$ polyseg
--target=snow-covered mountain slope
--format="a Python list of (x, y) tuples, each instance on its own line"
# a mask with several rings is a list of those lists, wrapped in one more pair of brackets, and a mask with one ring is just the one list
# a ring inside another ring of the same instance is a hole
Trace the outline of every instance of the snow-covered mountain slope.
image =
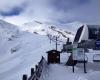
[[(47, 35), (48, 34), (52, 35), (52, 36), (60, 34), (62, 38), (63, 37), (65, 40), (68, 36), (68, 35), (71, 36), (69, 35), (73, 36), (74, 35), (61, 29), (55, 28), (57, 27), (46, 26), (46, 24), (37, 23), (37, 22), (30, 24), (31, 23), (27, 24), (24, 25), (28, 25), (26, 26), (28, 27), (22, 28), (26, 30), (25, 31), (24, 31), (18, 30), (20, 29), (16, 26), (1, 20), (0, 21), (0, 80), (21, 80), (22, 76), (22, 75), (26, 73), (30, 75), (30, 68), (37, 64), (37, 63), (43, 55), (46, 56), (46, 51), (50, 50), (51, 49), (55, 49), (55, 42), (54, 44), (50, 44)], [(33, 31), (31, 32), (33, 33), (31, 33), (27, 31), (26, 31), (28, 29)], [(34, 25), (37, 25), (35, 26), (34, 27), (33, 29), (33, 24)], [(42, 35), (37, 35), (37, 34), (41, 34)], [(44, 26), (40, 26), (40, 24), (42, 25)], [(32, 25), (32, 29), (30, 28)], [(28, 28), (26, 29), (24, 28)], [(66, 35), (67, 34), (67, 37)]]
[(63, 24), (62, 26), (66, 27), (72, 32), (74, 33), (72, 34), (76, 34), (77, 29), (82, 26), (87, 24), (83, 23), (80, 22), (76, 21), (75, 21), (75, 22)]
[(43, 35), (48, 35), (48, 34), (52, 36), (59, 36), (59, 39), (62, 41), (67, 41), (67, 37), (68, 39), (69, 37), (70, 41), (73, 41), (73, 39), (75, 35), (71, 32), (70, 31), (70, 30), (60, 28), (53, 26), (49, 24), (43, 23), (37, 21), (33, 21), (33, 22), (26, 23), (21, 26), (21, 29), (25, 31), (29, 31), (29, 32), (38, 34)]
[[(19, 30), (17, 26), (10, 24), (4, 21), (0, 20), (0, 80), (21, 80), (23, 74), (27, 74), (30, 75), (30, 68), (35, 66), (40, 60), (41, 56), (46, 56), (46, 51), (50, 50), (55, 48), (55, 45), (50, 44), (48, 39), (47, 36), (43, 35), (39, 35), (25, 31), (23, 31)], [(64, 64), (54, 65), (49, 66), (49, 71), (47, 75), (48, 75), (48, 77), (42, 80), (67, 80), (65, 79), (72, 80), (99, 80), (100, 78), (100, 67), (99, 69), (100, 64), (96, 63), (87, 64), (87, 72), (89, 73), (85, 74), (83, 72), (83, 64), (81, 65), (77, 65), (75, 68), (75, 72), (73, 75), (72, 71), (72, 67), (63, 65)], [(65, 35), (64, 30), (53, 27), (48, 27), (50, 28), (49, 31), (51, 30), (51, 32), (49, 34), (56, 34), (57, 31), (60, 35), (65, 36), (64, 33)], [(70, 54), (63, 53), (61, 57), (63, 59), (65, 64), (68, 59), (67, 59), (69, 55)], [(100, 53), (100, 51), (92, 51), (91, 49), (90, 53), (86, 53), (91, 57), (87, 59), (92, 60), (91, 54), (96, 53)], [(40, 34), (40, 32), (36, 32), (39, 34)], [(53, 32), (54, 30), (54, 33)]]
[(6, 22), (0, 20), (0, 80), (21, 80), (22, 76), (22, 75), (26, 73), (30, 75), (30, 68), (37, 64), (37, 63), (40, 59), (42, 55), (46, 56), (46, 51), (51, 50), (49, 49), (55, 48), (50, 44), (49, 43), (48, 38), (45, 36), (43, 36), (27, 32), (21, 31), (16, 27), (18, 26), (15, 26)]
[(18, 26), (12, 25), (4, 21), (0, 20), (0, 37), (3, 37), (0, 39), (4, 38), (8, 38), (12, 37), (13, 34), (13, 36), (16, 35), (18, 32), (19, 34), (19, 31), (17, 27)]

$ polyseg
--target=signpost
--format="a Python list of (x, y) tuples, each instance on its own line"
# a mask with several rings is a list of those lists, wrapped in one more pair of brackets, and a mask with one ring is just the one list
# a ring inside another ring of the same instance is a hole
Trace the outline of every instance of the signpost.
[[(84, 64), (84, 73), (86, 73), (86, 66), (85, 62), (86, 64), (85, 57), (85, 53), (83, 48), (75, 48), (75, 47), (74, 45), (73, 51), (72, 55), (73, 53), (73, 60), (80, 61), (82, 61)], [(74, 65), (73, 67), (73, 73), (74, 71)]]
[(73, 60), (85, 61), (84, 60), (84, 49), (82, 48), (75, 48), (77, 49), (73, 49)]
[[(72, 54), (73, 62), (74, 63), (74, 57), (73, 57), (75, 52), (76, 54), (77, 52), (77, 44), (73, 44)], [(73, 74), (74, 72), (74, 65), (73, 66)]]

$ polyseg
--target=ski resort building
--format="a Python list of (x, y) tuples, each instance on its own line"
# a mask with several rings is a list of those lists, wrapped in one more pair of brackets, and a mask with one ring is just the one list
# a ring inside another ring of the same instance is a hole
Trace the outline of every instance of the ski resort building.
[(95, 49), (100, 49), (100, 25), (84, 25), (80, 27), (77, 31), (76, 35), (74, 39), (74, 42), (72, 43), (78, 43), (79, 45), (77, 46), (82, 47), (83, 47)]

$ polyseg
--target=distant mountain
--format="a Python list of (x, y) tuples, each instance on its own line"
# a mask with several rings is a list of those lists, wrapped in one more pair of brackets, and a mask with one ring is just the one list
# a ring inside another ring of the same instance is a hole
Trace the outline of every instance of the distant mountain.
[(29, 32), (38, 34), (43, 35), (49, 35), (47, 34), (54, 36), (60, 36), (60, 38), (59, 39), (63, 41), (66, 41), (69, 37), (71, 42), (72, 41), (74, 36), (74, 35), (70, 30), (57, 27), (58, 26), (48, 24), (46, 23), (42, 23), (38, 21), (32, 21), (34, 22), (29, 22), (22, 25), (21, 28), (22, 30), (27, 31)]
[(64, 24), (62, 25), (67, 28), (72, 32), (74, 33), (72, 34), (76, 34), (77, 29), (85, 24), (86, 23), (80, 23), (82, 22), (75, 21), (75, 22)]

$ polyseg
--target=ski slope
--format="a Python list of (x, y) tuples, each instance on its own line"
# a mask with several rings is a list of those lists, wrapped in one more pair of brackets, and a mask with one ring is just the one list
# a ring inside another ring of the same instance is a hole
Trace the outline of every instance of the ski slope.
[[(69, 35), (67, 35), (64, 30), (56, 28), (53, 29), (47, 28), (46, 29), (45, 31), (42, 29), (45, 29), (44, 27), (37, 27), (40, 29), (38, 29), (35, 27), (37, 31), (35, 31), (39, 34), (34, 34), (34, 32), (25, 31), (25, 30), (22, 31), (16, 26), (1, 20), (0, 21), (0, 80), (21, 80), (23, 74), (27, 74), (30, 75), (30, 71), (31, 67), (35, 67), (35, 66), (40, 60), (42, 55), (43, 56), (46, 58), (47, 58), (46, 50), (47, 51), (53, 49), (55, 49), (55, 43), (52, 42), (51, 45), (48, 38), (46, 35), (43, 34), (47, 34), (46, 31), (50, 30), (47, 32), (53, 34), (51, 35), (58, 34), (59, 30), (61, 34), (62, 33), (67, 36), (71, 36)], [(87, 64), (87, 69), (88, 73), (86, 74), (83, 73), (83, 65), (77, 65), (75, 68), (75, 73), (72, 73), (72, 67), (66, 66), (65, 65), (66, 62), (68, 58), (69, 54), (66, 53), (62, 54), (61, 55), (61, 64), (54, 64), (49, 65), (48, 71), (47, 73), (44, 73), (44, 79), (40, 79), (43, 80), (100, 80), (100, 64), (98, 63), (93, 63), (92, 60), (93, 54), (98, 53), (99, 55), (100, 51), (93, 51), (93, 50), (88, 54), (89, 58), (89, 64)], [(62, 46), (60, 46), (59, 45), (58, 50), (60, 50)], [(31, 23), (32, 29), (30, 28), (32, 31), (33, 27)], [(37, 25), (39, 24), (35, 24), (33, 25)], [(46, 77), (45, 75), (46, 74)]]
[[(46, 43), (49, 43), (46, 38), (42, 37), (40, 37), (37, 35), (29, 34), (25, 33), (22, 35), (18, 37), (22, 37), (17, 39), (18, 40), (10, 41), (6, 41), (6, 40), (1, 44), (4, 46), (0, 46), (0, 80), (19, 80), (23, 77), (21, 76), (26, 73), (30, 75), (30, 68), (35, 66), (39, 61), (40, 60), (42, 55), (46, 55), (46, 47), (51, 46)], [(17, 51), (12, 53), (11, 54), (11, 49), (15, 49), (13, 48), (17, 49)], [(48, 47), (47, 51), (49, 49)], [(44, 45), (45, 43), (45, 47)]]
[(30, 75), (30, 68), (33, 67), (40, 61), (41, 57), (41, 56), (45, 56), (47, 55), (46, 52), (47, 51), (53, 48), (56, 48), (52, 46), (49, 42), (48, 38), (45, 36), (43, 36), (27, 32), (23, 31), (20, 31), (18, 28), (18, 27), (3, 21), (0, 21), (0, 80), (21, 80), (23, 74), (28, 73), (26, 74)]
[(59, 28), (58, 26), (47, 24), (49, 23), (43, 23), (36, 21), (31, 21), (33, 22), (29, 22), (22, 25), (20, 27), (23, 31), (27, 31), (31, 33), (37, 33), (35, 34), (43, 35), (47, 36), (48, 34), (52, 36), (59, 36), (59, 39), (64, 42), (65, 41), (66, 42), (68, 38), (69, 38), (71, 42), (73, 41), (75, 34), (74, 36), (73, 32), (69, 31), (71, 30)]

